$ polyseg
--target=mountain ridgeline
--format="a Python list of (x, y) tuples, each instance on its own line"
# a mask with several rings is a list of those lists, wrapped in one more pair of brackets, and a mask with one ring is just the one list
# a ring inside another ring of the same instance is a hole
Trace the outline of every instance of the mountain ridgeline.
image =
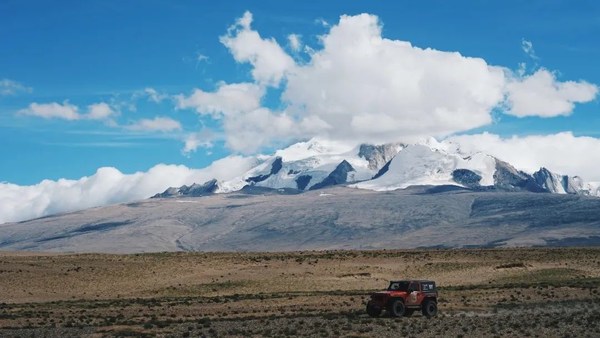
[(424, 144), (409, 145), (398, 143), (381, 145), (362, 145), (350, 152), (339, 154), (333, 154), (326, 151), (302, 158), (285, 161), (283, 156), (273, 156), (240, 177), (230, 181), (211, 180), (200, 184), (196, 183), (190, 186), (172, 187), (161, 193), (156, 194), (152, 198), (162, 198), (182, 196), (198, 196), (237, 191), (249, 186), (277, 189), (296, 190), (300, 192), (342, 185), (379, 191), (386, 191), (406, 188), (413, 185), (452, 185), (476, 191), (531, 192), (600, 196), (600, 185), (586, 182), (578, 176), (570, 176), (557, 174), (544, 167), (531, 174), (519, 170), (510, 164), (494, 157), (479, 153), (474, 156), (468, 156), (443, 150)]

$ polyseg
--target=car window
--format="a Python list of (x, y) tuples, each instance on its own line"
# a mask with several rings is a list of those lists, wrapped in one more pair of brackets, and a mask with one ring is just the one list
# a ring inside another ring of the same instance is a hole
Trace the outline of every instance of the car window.
[(408, 287), (409, 283), (407, 282), (400, 281), (398, 282), (393, 282), (389, 284), (388, 290), (399, 291), (406, 291)]
[(435, 289), (435, 285), (432, 283), (422, 283), (422, 290), (423, 292), (434, 291)]

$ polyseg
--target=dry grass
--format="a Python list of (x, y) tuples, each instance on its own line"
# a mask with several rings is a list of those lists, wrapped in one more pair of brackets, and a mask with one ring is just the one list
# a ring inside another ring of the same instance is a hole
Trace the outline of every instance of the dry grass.
[[(196, 336), (391, 336), (405, 335), (426, 336), (497, 336), (508, 335), (531, 336), (599, 336), (600, 330), (600, 249), (568, 249), (349, 251), (274, 253), (172, 253), (125, 255), (54, 255), (11, 253), (0, 253), (0, 336), (83, 336), (153, 335)], [(440, 290), (440, 316), (429, 321), (421, 317), (396, 319), (386, 318), (371, 319), (364, 314), (364, 305), (369, 292), (386, 286), (389, 279), (424, 278), (436, 280)]]

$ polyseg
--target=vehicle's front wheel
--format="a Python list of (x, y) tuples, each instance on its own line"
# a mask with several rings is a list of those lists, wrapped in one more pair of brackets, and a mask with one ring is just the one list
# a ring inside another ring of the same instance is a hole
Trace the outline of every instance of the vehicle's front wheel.
[(371, 302), (368, 302), (367, 305), (366, 310), (367, 314), (371, 317), (379, 317), (382, 311), (381, 307), (380, 307), (376, 305)]
[(438, 311), (437, 304), (435, 301), (431, 300), (427, 300), (423, 303), (422, 308), (422, 314), (428, 318), (430, 318), (436, 316)]
[(405, 314), (406, 308), (404, 302), (400, 299), (396, 299), (391, 303), (389, 311), (391, 316), (396, 317), (401, 317)]

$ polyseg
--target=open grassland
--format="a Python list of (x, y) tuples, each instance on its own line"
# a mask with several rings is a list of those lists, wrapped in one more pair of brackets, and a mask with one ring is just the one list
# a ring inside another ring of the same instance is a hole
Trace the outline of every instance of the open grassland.
[[(419, 336), (559, 336), (600, 337), (600, 249), (584, 248), (535, 249), (338, 251), (275, 253), (169, 253), (132, 255), (0, 253), (0, 336), (193, 336), (320, 336), (324, 337)], [(386, 287), (388, 280), (405, 278), (432, 279), (437, 282), (440, 294), (438, 318), (426, 319), (417, 313), (411, 318), (370, 318), (363, 312), (369, 292)]]

